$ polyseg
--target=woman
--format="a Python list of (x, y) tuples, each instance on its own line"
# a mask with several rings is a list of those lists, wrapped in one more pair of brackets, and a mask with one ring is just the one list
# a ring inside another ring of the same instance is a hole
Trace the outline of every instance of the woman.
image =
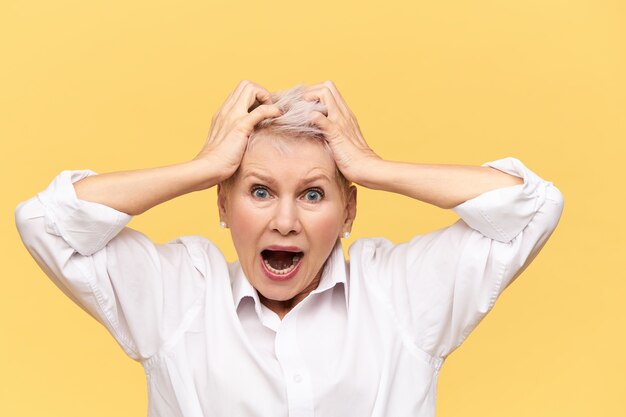
[[(245, 81), (239, 84), (215, 115), (207, 142), (193, 161), (160, 168), (97, 175), (92, 171), (63, 171), (46, 190), (16, 208), (16, 221), (25, 246), (54, 283), (109, 330), (126, 353), (145, 367), (149, 390), (149, 416), (434, 416), (436, 380), (444, 359), (463, 341), (494, 304), (497, 297), (534, 258), (557, 225), (564, 204), (560, 191), (511, 157), (477, 167), (401, 163), (382, 160), (366, 145), (353, 114), (331, 81), (272, 95), (258, 84)], [(396, 245), (384, 239), (360, 239), (351, 246), (349, 263), (344, 259), (340, 239), (349, 235), (356, 213), (356, 189), (351, 182), (370, 188), (398, 193), (441, 207), (454, 210), (462, 219), (447, 227)], [(239, 260), (228, 265), (218, 249), (202, 236), (187, 236), (159, 246), (125, 224), (134, 216), (176, 196), (217, 186), (221, 225), (230, 229)]]

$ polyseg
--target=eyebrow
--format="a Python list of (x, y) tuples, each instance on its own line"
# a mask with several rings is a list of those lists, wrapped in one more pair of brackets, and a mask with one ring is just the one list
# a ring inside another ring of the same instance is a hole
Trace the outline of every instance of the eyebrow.
[[(243, 174), (244, 178), (251, 177), (256, 177), (262, 181), (272, 185), (276, 183), (276, 181), (274, 178), (267, 176), (260, 172), (256, 171), (251, 171), (245, 172), (244, 170)], [(307, 184), (312, 183), (318, 180), (325, 180), (329, 182), (333, 182), (325, 173), (319, 173), (312, 176), (303, 178), (300, 182), (300, 184)]]

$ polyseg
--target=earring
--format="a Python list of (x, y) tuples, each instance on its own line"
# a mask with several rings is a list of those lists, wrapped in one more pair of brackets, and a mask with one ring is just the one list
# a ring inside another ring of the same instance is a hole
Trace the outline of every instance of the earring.
[(343, 233), (343, 238), (347, 238), (346, 239), (350, 237), (350, 232), (347, 232), (347, 231)]
[(219, 225), (220, 227), (220, 228), (224, 229), (228, 226), (227, 225), (224, 221), (220, 221)]

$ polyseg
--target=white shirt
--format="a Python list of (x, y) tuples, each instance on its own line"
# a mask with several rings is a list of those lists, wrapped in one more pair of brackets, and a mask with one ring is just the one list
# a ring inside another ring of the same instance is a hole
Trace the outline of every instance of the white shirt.
[(346, 262), (339, 242), (326, 263), (320, 285), (282, 319), (264, 306), (237, 262), (228, 264), (219, 249), (202, 236), (185, 236), (164, 244), (155, 244), (138, 231), (125, 227), (132, 217), (102, 204), (77, 199), (72, 183), (96, 172), (88, 170), (61, 172), (44, 191), (17, 206), (16, 222), (25, 246), (48, 276), (69, 297), (105, 326), (129, 357), (142, 363), (147, 377), (150, 417), (265, 416), (269, 417), (384, 416), (435, 416), (436, 382), (444, 359), (463, 342), (494, 304), (499, 295), (535, 257), (558, 223), (563, 207), (563, 196), (553, 184), (538, 177), (514, 157), (483, 164), (523, 178), (523, 184), (492, 190), (463, 203), (453, 209), (462, 219), (449, 226), (396, 245), (382, 238), (359, 239), (349, 248), (350, 262)]

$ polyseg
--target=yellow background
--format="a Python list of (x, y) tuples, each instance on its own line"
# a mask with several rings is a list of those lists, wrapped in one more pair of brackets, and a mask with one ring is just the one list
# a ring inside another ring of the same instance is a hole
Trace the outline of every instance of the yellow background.
[[(17, 203), (44, 189), (60, 170), (89, 168), (101, 172), (167, 165), (193, 158), (204, 142), (212, 114), (241, 79), (250, 79), (273, 91), (331, 78), (342, 92), (373, 149), (385, 158), (417, 162), (478, 164), (507, 156), (516, 156), (540, 176), (555, 183), (566, 197), (561, 225), (535, 261), (503, 295), (489, 316), (448, 360), (441, 372), (437, 403), (438, 417), (467, 416), (626, 416), (626, 296), (624, 199), (626, 118), (626, 3), (620, 0), (435, 1), (335, 2), (144, 1), (3, 0), (0, 6), (0, 121), (2, 191), (0, 225), (3, 274), (0, 295), (0, 416), (141, 416), (146, 414), (147, 394), (142, 367), (126, 357), (105, 329), (68, 300), (38, 268), (19, 240), (12, 217)], [(454, 222), (454, 213), (403, 197), (360, 189), (359, 214), (352, 238), (383, 235), (398, 242)], [(133, 219), (131, 225), (161, 243), (187, 233), (210, 237), (234, 260), (228, 233), (219, 229), (213, 190), (180, 197)]]

